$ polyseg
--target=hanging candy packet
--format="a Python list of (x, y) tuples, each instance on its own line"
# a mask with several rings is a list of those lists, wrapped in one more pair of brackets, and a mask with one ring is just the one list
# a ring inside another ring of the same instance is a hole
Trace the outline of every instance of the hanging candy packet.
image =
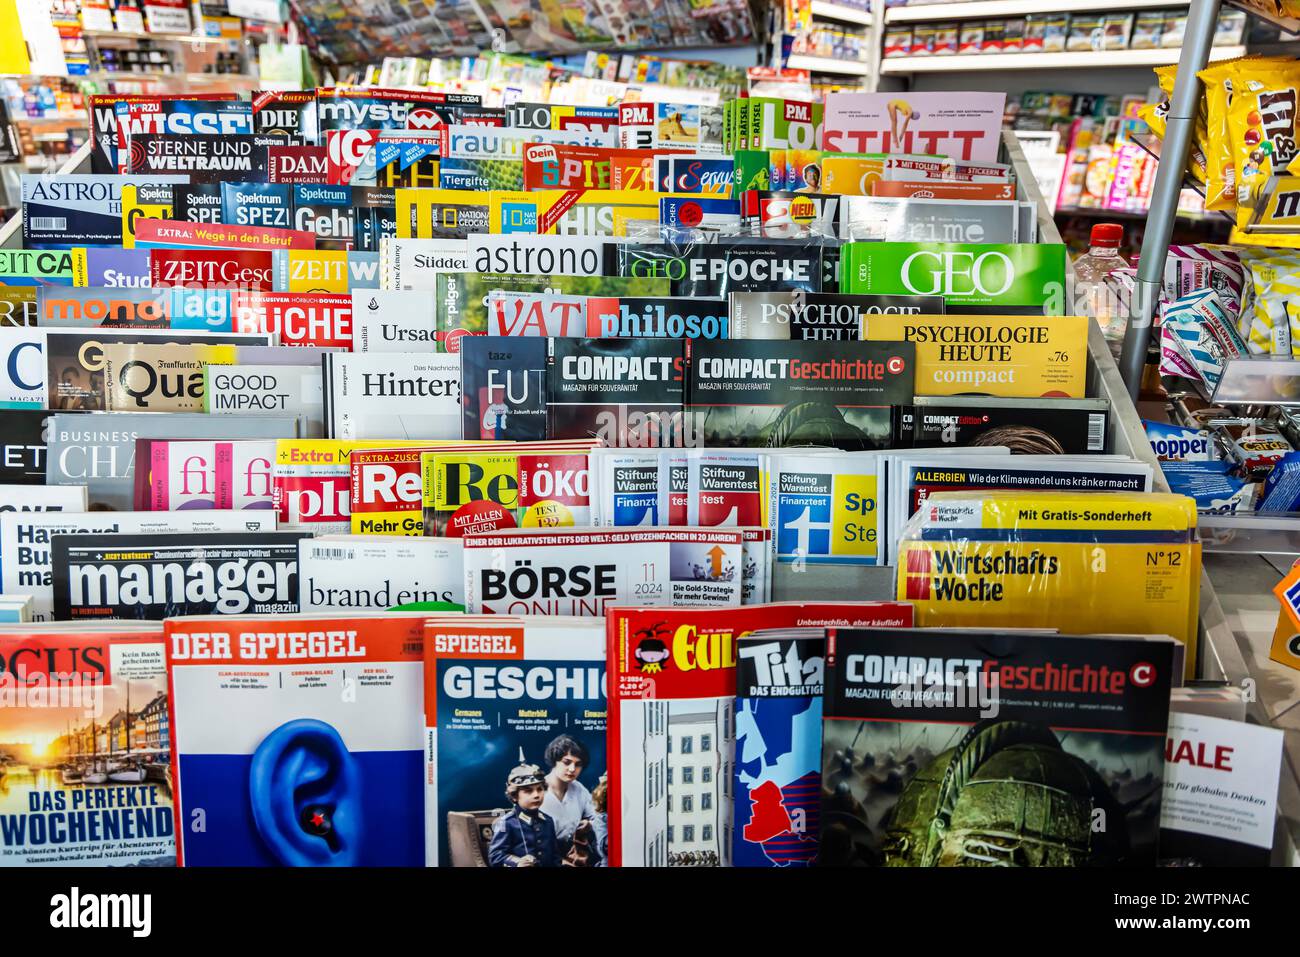
[(1241, 239), (1234, 231), (1233, 240), (1257, 244), (1285, 245), (1276, 237), (1253, 235), (1245, 231), (1263, 208), (1266, 188), (1272, 176), (1283, 174), (1297, 157), (1297, 92), (1300, 88), (1300, 62), (1259, 59), (1238, 63), (1230, 75), (1233, 93), (1227, 112), (1237, 187), (1237, 231), (1242, 233)]
[(1206, 119), (1206, 192), (1205, 205), (1207, 210), (1233, 210), (1236, 206), (1236, 183), (1233, 159), (1232, 142), (1228, 132), (1228, 106), (1231, 100), (1233, 74), (1242, 62), (1258, 63), (1263, 57), (1244, 57), (1215, 62), (1197, 74), (1205, 85), (1204, 103)]
[[(1138, 109), (1138, 116), (1162, 141), (1165, 136), (1170, 105), (1169, 100), (1175, 84), (1176, 64), (1154, 68), (1163, 98), (1158, 104), (1149, 104)], [(1198, 182), (1206, 182), (1206, 148), (1207, 142), (1205, 105), (1203, 97), (1198, 108), (1188, 162), (1188, 171)]]

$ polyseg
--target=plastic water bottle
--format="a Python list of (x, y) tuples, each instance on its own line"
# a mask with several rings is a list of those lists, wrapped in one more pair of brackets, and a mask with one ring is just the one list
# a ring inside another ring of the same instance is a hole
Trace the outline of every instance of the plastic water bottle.
[(1114, 356), (1118, 357), (1121, 350), (1128, 317), (1105, 282), (1106, 277), (1115, 269), (1129, 267), (1128, 263), (1119, 251), (1123, 236), (1123, 226), (1112, 223), (1098, 223), (1091, 228), (1089, 251), (1075, 260), (1077, 310), (1097, 320)]

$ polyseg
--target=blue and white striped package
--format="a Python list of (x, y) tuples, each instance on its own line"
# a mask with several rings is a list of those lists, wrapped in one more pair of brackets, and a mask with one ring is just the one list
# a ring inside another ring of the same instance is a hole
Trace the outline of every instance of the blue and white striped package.
[(1158, 459), (1162, 462), (1200, 462), (1215, 461), (1218, 457), (1209, 432), (1143, 419), (1143, 424), (1149, 444)]
[(1179, 347), (1185, 356), (1191, 360), (1210, 393), (1215, 389), (1222, 374), (1224, 363), (1229, 359), (1247, 355), (1248, 350), (1217, 294), (1210, 290), (1199, 290), (1177, 300), (1169, 306), (1164, 318), (1164, 325), (1176, 338)]

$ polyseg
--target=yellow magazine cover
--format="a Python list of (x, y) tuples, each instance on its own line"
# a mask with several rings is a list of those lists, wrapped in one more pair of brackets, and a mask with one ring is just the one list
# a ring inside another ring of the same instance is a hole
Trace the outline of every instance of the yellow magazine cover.
[(1049, 317), (1035, 316), (935, 315), (880, 314), (862, 317), (860, 337), (868, 341), (908, 341), (916, 344), (915, 393), (921, 395), (984, 394), (1008, 398), (1085, 397), (1088, 319), (1080, 316)]
[(232, 365), (237, 363), (238, 347), (230, 345), (175, 344), (144, 343), (104, 343), (102, 350), (105, 404), (107, 412), (204, 412), (205, 368), (209, 365)]
[(561, 449), (556, 451), (525, 453), (508, 451), (478, 452), (427, 452), (421, 455), (424, 524), (427, 535), (459, 537), (465, 534), (508, 528), (574, 527), (590, 525), (588, 450)]
[(284, 290), (291, 293), (348, 293), (351, 288), (347, 251), (339, 250), (289, 250), (282, 253), (285, 257)]
[(1186, 675), (1195, 674), (1201, 550), (1194, 538), (1196, 519), (1194, 502), (1186, 497), (1162, 493), (939, 493), (931, 497), (909, 523), (899, 547), (895, 597), (913, 603), (917, 627), (1055, 628), (1066, 634), (1100, 633), (1169, 635), (1186, 645)]
[(385, 449), (437, 445), (431, 441), (406, 442), (389, 439), (351, 441), (330, 439), (279, 439), (276, 444), (276, 454), (273, 466), (273, 503), (280, 525), (289, 528), (306, 528), (316, 532), (346, 532), (350, 530), (350, 456), (354, 451), (366, 449)]
[(821, 162), (821, 182), (820, 193), (869, 196), (872, 184), (883, 177), (885, 156), (881, 154), (846, 154), (823, 152)]
[(491, 196), (491, 233), (560, 233), (574, 235), (626, 235), (626, 223), (633, 220), (658, 220), (661, 198), (695, 198), (689, 194), (660, 193), (646, 190), (588, 190), (492, 191)]
[(496, 229), (489, 229), (490, 193), (486, 191), (418, 188), (399, 188), (395, 191), (396, 213), (396, 237), (404, 239), (415, 238), (463, 238), (473, 233), (500, 232)]

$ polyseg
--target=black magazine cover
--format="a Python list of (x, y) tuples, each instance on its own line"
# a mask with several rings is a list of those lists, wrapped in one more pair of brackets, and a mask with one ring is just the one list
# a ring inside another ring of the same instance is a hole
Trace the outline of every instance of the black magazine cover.
[(312, 537), (310, 532), (276, 532), (135, 535), (56, 535), (51, 537), (52, 573), (55, 618), (61, 620), (113, 619), (156, 620), (185, 615), (297, 613), (298, 609), (297, 563), (299, 539)]
[(460, 340), (463, 423), (461, 436), (467, 440), (537, 441), (547, 438), (547, 378), (548, 340), (541, 337), (503, 337), (470, 335)]
[(823, 289), (823, 243), (818, 240), (786, 243), (766, 241), (724, 240), (714, 243), (606, 243), (605, 248), (605, 273), (612, 275), (642, 278), (665, 278), (670, 280), (670, 295), (703, 298), (725, 297), (732, 292), (774, 291), (802, 289), (814, 293)]
[(1133, 637), (1059, 636), (1046, 641), (1042, 633), (908, 629), (838, 629), (828, 633), (823, 712), (821, 865), (835, 866), (1154, 866), (1156, 860), (1174, 642)]
[(1105, 399), (1027, 399), (949, 396), (945, 397), (917, 397), (916, 404), (900, 409), (895, 446), (904, 448), (1007, 446), (1015, 454), (1076, 454), (1105, 453), (1107, 443), (1108, 405)]
[(688, 376), (686, 393), (688, 444), (711, 447), (778, 447), (816, 445), (851, 450), (888, 448), (893, 435), (895, 410), (913, 399), (915, 346), (911, 343), (860, 342), (704, 340), (688, 343)]
[(269, 146), (284, 144), (285, 138), (246, 134), (188, 134), (184, 135), (140, 133), (131, 136), (126, 173), (133, 175), (180, 174), (190, 176), (190, 183), (239, 182), (261, 182), (267, 178)]
[(46, 459), (49, 417), (56, 413), (42, 409), (0, 409), (0, 485), (45, 485)]
[(676, 447), (682, 444), (683, 371), (685, 363), (685, 342), (679, 339), (607, 339), (549, 338), (551, 365), (548, 376), (548, 438), (561, 439), (598, 437), (609, 447)]

